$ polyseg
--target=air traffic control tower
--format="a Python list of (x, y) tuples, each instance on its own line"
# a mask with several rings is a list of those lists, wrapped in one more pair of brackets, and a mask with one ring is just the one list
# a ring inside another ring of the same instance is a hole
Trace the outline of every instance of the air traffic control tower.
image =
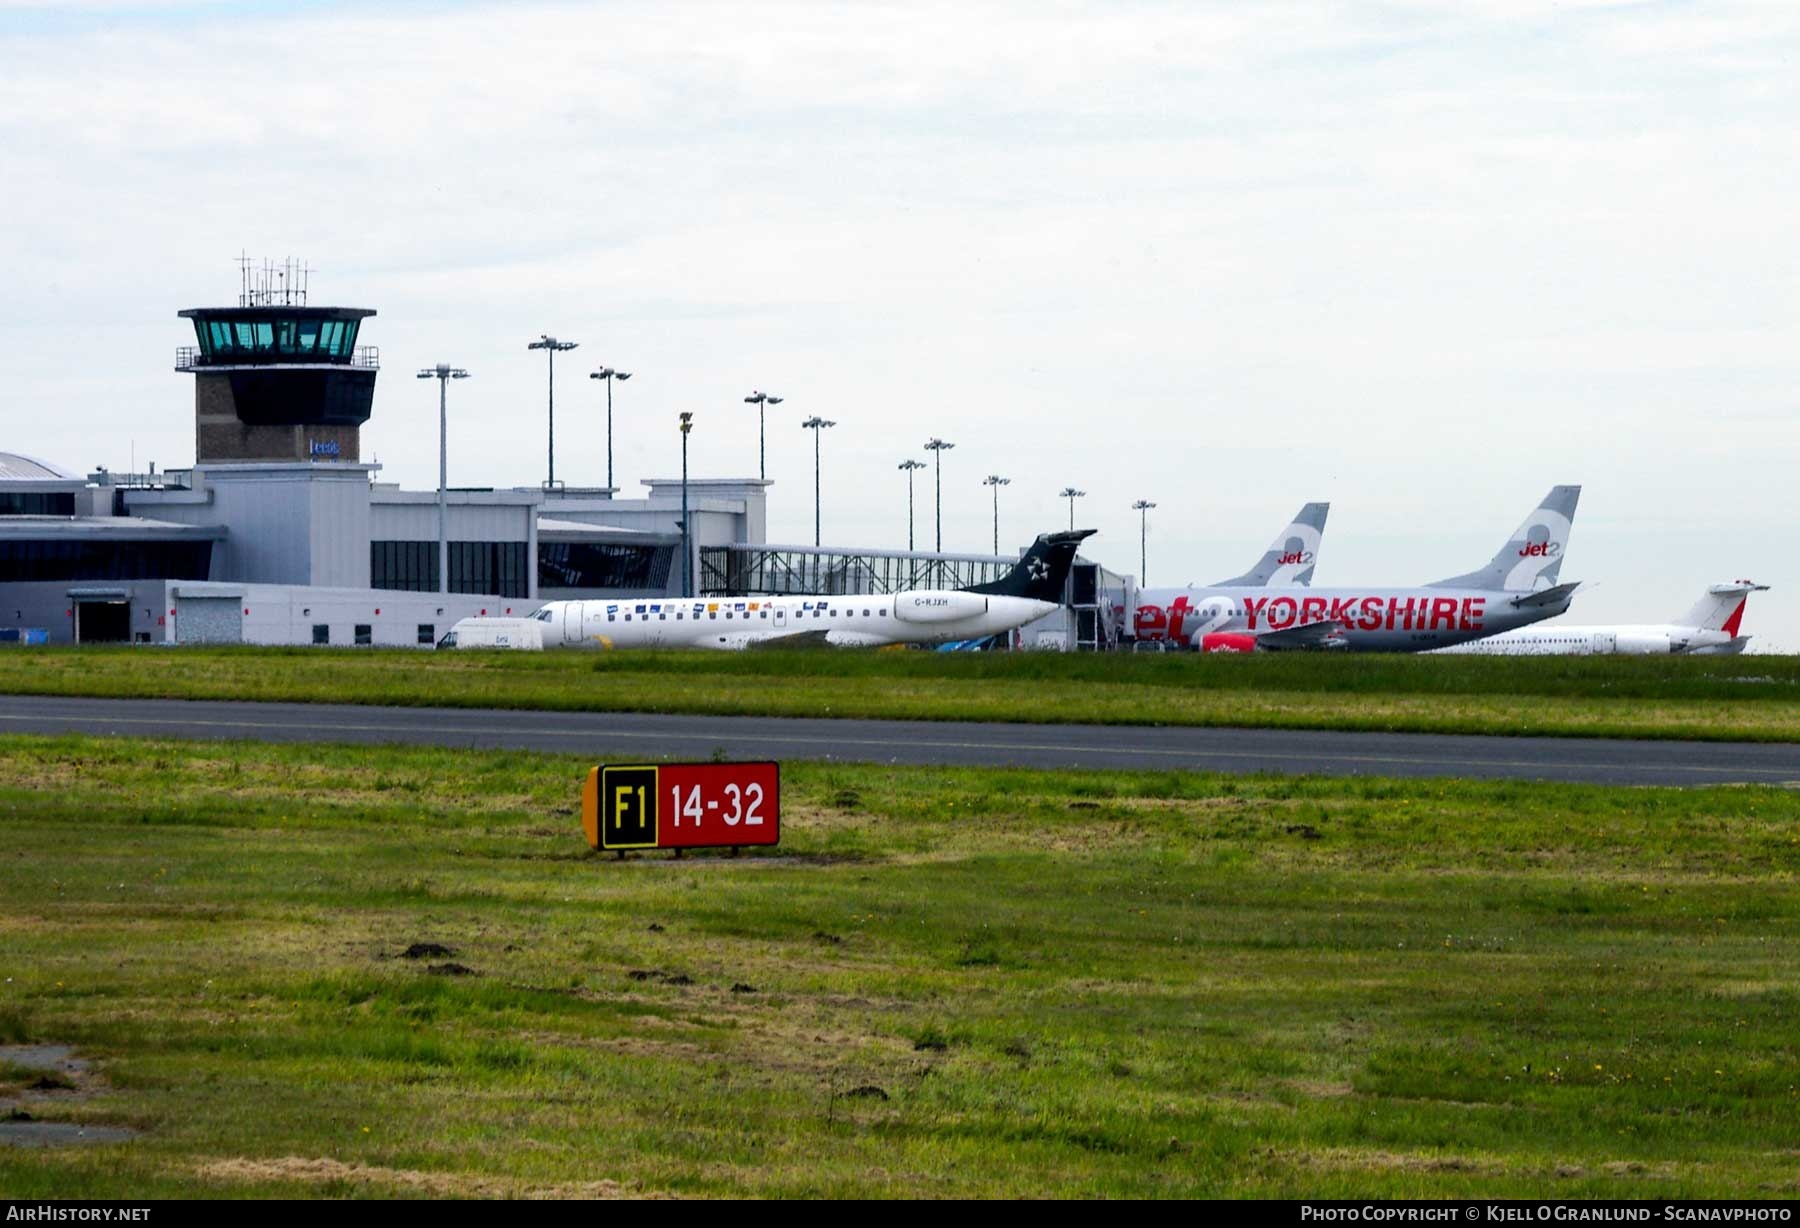
[(307, 268), (294, 262), (252, 264), (245, 260), (238, 306), (181, 310), (178, 315), (193, 320), (197, 344), (178, 348), (176, 370), (195, 375), (196, 464), (359, 461), (360, 426), (369, 419), (378, 367), (377, 350), (356, 345), (361, 321), (377, 313), (369, 309), (307, 305)]

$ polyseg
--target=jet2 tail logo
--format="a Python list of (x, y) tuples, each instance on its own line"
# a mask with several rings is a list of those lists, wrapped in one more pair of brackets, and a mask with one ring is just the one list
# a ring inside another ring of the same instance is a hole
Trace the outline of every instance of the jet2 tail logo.
[(1561, 548), (1559, 543), (1552, 541), (1543, 541), (1539, 542), (1529, 542), (1517, 552), (1520, 558), (1555, 558), (1559, 556)]
[(1312, 551), (1299, 550), (1283, 553), (1277, 559), (1277, 565), (1311, 565), (1315, 559)]

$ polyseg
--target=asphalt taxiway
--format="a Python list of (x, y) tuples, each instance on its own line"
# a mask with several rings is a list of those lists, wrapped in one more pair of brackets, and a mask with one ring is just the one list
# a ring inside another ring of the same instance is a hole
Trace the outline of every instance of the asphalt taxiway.
[(750, 758), (936, 765), (965, 765), (1531, 780), (1637, 785), (1800, 784), (1800, 744), (1445, 735), (1308, 730), (810, 719), (205, 701), (0, 696), (0, 732), (369, 744), (383, 743), (578, 753), (601, 762)]

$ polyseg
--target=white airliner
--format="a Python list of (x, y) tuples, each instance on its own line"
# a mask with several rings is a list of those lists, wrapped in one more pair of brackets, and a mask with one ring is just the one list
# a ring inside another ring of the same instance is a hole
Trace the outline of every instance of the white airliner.
[(1441, 650), (1446, 653), (1497, 655), (1552, 655), (1659, 654), (1720, 655), (1742, 653), (1752, 637), (1739, 634), (1748, 594), (1769, 587), (1746, 580), (1709, 586), (1704, 597), (1681, 617), (1667, 624), (1576, 626), (1546, 625), (1516, 630)]
[(1078, 546), (1093, 529), (1041, 535), (1018, 563), (997, 581), (961, 590), (913, 590), (887, 595), (863, 595), (669, 599), (646, 601), (593, 599), (549, 602), (531, 617), (542, 626), (543, 647), (631, 648), (635, 647), (737, 649), (817, 643), (845, 648), (971, 640), (1010, 631), (1048, 614), (1060, 605), (1066, 579)]

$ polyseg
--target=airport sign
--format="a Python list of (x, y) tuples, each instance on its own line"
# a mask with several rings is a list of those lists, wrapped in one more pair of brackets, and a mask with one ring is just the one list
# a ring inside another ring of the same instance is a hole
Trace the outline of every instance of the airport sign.
[(590, 846), (601, 851), (776, 845), (779, 839), (779, 764), (761, 760), (757, 762), (597, 766), (589, 771), (582, 794), (582, 824)]

